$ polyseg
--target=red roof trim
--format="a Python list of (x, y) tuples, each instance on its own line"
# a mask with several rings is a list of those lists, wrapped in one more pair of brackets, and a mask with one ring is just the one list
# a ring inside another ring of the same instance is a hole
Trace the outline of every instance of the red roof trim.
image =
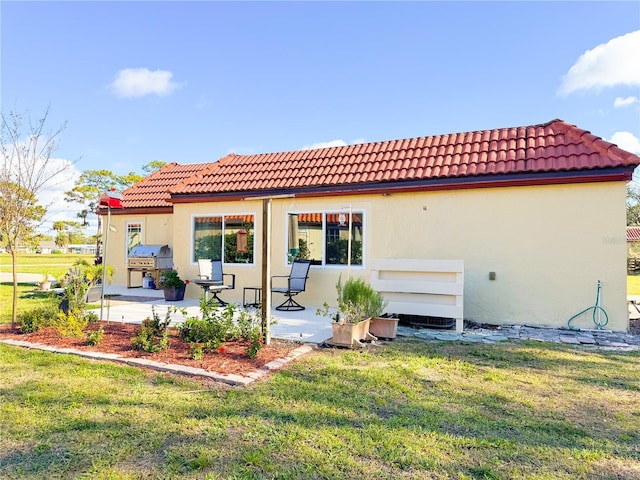
[(392, 182), (351, 186), (337, 186), (320, 188), (302, 189), (262, 190), (239, 192), (232, 194), (198, 194), (174, 195), (172, 199), (174, 203), (189, 203), (231, 201), (242, 199), (249, 200), (253, 197), (277, 196), (291, 194), (298, 198), (315, 197), (319, 195), (330, 196), (404, 193), (408, 192), (425, 191), (458, 190), (476, 188), (492, 188), (522, 186), (534, 186), (556, 184), (567, 184), (621, 181), (629, 181), (634, 170), (627, 167), (618, 169), (610, 169), (606, 171), (564, 172), (550, 174), (488, 175), (481, 178), (460, 177), (430, 181), (412, 182)]

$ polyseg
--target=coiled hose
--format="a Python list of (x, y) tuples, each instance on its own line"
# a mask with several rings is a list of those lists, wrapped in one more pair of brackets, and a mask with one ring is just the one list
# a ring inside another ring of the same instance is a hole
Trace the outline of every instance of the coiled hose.
[[(585, 313), (593, 309), (592, 318), (595, 325), (597, 329), (603, 329), (608, 323), (608, 316), (605, 310), (600, 305), (601, 286), (601, 282), (599, 279), (597, 283), (597, 288), (596, 301), (595, 305), (587, 308), (573, 316), (568, 320), (568, 328), (571, 330), (580, 330), (580, 329), (571, 325), (572, 321), (576, 318)], [(604, 315), (604, 320), (603, 322), (602, 315)]]

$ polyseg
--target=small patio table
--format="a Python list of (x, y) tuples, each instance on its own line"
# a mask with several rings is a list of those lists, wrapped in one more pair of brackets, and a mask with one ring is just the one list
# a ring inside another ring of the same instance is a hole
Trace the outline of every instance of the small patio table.
[[(262, 287), (243, 287), (243, 307), (253, 307), (258, 308), (261, 304), (261, 295)], [(253, 290), (253, 302), (248, 304), (247, 300), (247, 293)]]

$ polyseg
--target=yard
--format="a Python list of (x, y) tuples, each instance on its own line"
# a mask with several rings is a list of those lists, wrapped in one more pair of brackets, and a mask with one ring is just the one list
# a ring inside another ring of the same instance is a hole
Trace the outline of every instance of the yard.
[(112, 479), (165, 478), (280, 478), (285, 479), (342, 478), (422, 478), (512, 479), (517, 478), (589, 479), (640, 478), (640, 377), (638, 353), (588, 352), (561, 345), (536, 342), (487, 345), (412, 341), (404, 340), (364, 352), (321, 349), (259, 383), (240, 389), (73, 357), (0, 345), (0, 379), (0, 478), (77, 478)]
[[(325, 478), (450, 479), (640, 479), (640, 352), (624, 353), (580, 349), (567, 345), (539, 342), (479, 344), (402, 339), (362, 351), (320, 348), (250, 387), (240, 388), (75, 357), (0, 345), (0, 478), (32, 479), (73, 478), (112, 479), (182, 478), (191, 479), (321, 479)], [(8, 285), (0, 285), (4, 320)]]

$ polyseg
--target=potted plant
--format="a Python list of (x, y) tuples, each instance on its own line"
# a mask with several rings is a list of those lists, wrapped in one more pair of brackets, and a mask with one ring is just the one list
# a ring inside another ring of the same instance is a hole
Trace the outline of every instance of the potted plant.
[(370, 287), (366, 289), (366, 295), (365, 310), (366, 314), (370, 319), (369, 332), (373, 335), (379, 338), (394, 339), (397, 333), (398, 318), (394, 316), (383, 313), (388, 303), (384, 298), (381, 293), (376, 291)]
[(162, 289), (163, 287), (165, 301), (180, 301), (184, 299), (184, 297), (186, 286), (186, 282), (180, 278), (178, 272), (172, 269), (164, 272), (160, 278), (159, 284)]
[(387, 314), (379, 314), (371, 318), (369, 331), (373, 335), (379, 338), (390, 339), (396, 338), (399, 318), (395, 316)]
[(45, 291), (46, 291), (50, 290), (51, 286), (50, 276), (50, 272), (45, 270), (45, 271), (42, 275), (42, 281), (39, 282), (39, 286), (40, 290)]
[(317, 313), (332, 317), (332, 326), (333, 338), (327, 343), (353, 348), (363, 346), (362, 340), (376, 340), (377, 338), (369, 332), (371, 316), (381, 314), (386, 304), (380, 293), (375, 291), (367, 282), (362, 279), (349, 278), (343, 285), (340, 277), (336, 286), (338, 306), (338, 312), (330, 314), (328, 306), (325, 302), (324, 308)]

